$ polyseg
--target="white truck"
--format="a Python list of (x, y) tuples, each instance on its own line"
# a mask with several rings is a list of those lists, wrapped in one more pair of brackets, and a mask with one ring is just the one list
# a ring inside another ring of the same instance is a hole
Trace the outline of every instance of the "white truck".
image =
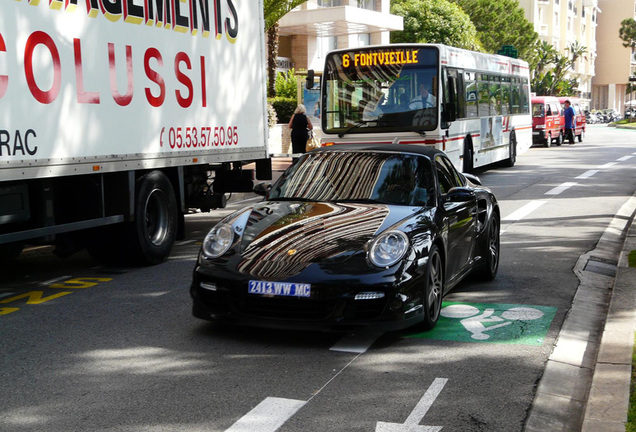
[(0, 260), (15, 257), (25, 245), (54, 244), (56, 253), (63, 256), (85, 247), (98, 260), (156, 265), (167, 258), (175, 240), (183, 235), (184, 215), (191, 208), (206, 210), (225, 206), (226, 193), (251, 191), (254, 171), (241, 169), (245, 163), (255, 162), (258, 179), (271, 179), (271, 163), (267, 149), (267, 107), (266, 103), (263, 5), (261, 0), (11, 0), (0, 5)]

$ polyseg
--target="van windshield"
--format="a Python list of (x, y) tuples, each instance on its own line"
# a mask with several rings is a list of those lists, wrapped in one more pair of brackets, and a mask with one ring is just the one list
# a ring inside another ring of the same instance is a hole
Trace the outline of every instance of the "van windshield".
[(541, 104), (532, 103), (532, 113), (533, 117), (544, 117), (545, 115), (544, 106), (541, 102)]

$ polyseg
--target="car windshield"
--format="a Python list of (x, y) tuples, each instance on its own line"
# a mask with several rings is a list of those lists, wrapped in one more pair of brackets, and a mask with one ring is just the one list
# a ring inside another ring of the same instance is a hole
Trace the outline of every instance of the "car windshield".
[(379, 203), (415, 206), (427, 206), (431, 205), (435, 189), (430, 160), (424, 156), (409, 154), (374, 152), (329, 151), (305, 154), (296, 164), (289, 168), (274, 186), (269, 195), (269, 199), (274, 200), (288, 199), (317, 201)]

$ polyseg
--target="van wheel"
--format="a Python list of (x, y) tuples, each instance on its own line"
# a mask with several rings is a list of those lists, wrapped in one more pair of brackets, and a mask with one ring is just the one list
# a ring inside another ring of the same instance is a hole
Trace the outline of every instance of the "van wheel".
[(584, 136), (585, 132), (583, 131), (582, 130), (581, 134), (578, 135), (578, 141), (579, 143), (583, 141)]
[(549, 133), (545, 141), (544, 146), (544, 147), (548, 148), (551, 147), (552, 141), (552, 137)]
[(558, 137), (557, 137), (555, 142), (557, 146), (561, 146), (563, 142), (563, 134), (564, 133), (560, 132), (559, 133)]

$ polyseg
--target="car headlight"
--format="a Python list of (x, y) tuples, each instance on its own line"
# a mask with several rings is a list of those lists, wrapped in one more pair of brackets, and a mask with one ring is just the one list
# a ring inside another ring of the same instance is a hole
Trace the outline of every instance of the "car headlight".
[(206, 258), (217, 258), (224, 254), (231, 246), (234, 240), (234, 231), (232, 225), (225, 223), (220, 223), (210, 230), (203, 241), (202, 250), (203, 253)]
[(403, 258), (409, 246), (409, 241), (407, 236), (401, 231), (390, 231), (382, 234), (372, 241), (369, 250), (368, 256), (371, 263), (376, 266), (381, 267), (387, 267), (394, 264)]

